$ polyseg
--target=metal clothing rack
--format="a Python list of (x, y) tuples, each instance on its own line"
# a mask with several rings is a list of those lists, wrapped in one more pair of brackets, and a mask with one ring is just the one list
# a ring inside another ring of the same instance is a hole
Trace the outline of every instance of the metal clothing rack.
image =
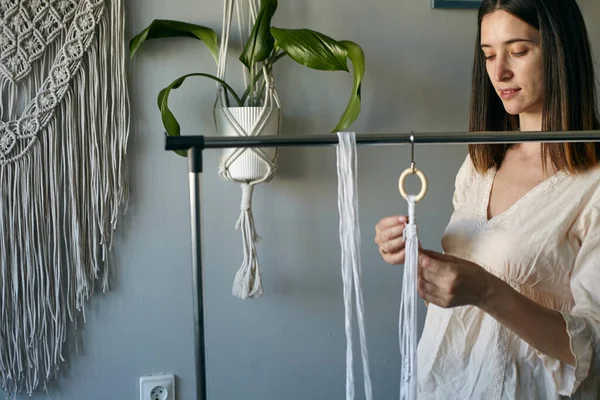
[[(191, 218), (192, 256), (192, 272), (193, 278), (196, 378), (197, 400), (206, 400), (206, 378), (204, 316), (202, 237), (201, 197), (202, 189), (202, 156), (205, 149), (241, 148), (252, 147), (310, 147), (334, 145), (338, 144), (338, 136), (334, 134), (324, 135), (294, 135), (227, 137), (185, 136), (166, 136), (166, 150), (188, 150)], [(600, 131), (572, 131), (518, 132), (495, 131), (489, 132), (425, 133), (386, 134), (374, 133), (356, 134), (356, 145), (445, 144), (494, 143), (545, 142), (583, 142), (600, 141)]]

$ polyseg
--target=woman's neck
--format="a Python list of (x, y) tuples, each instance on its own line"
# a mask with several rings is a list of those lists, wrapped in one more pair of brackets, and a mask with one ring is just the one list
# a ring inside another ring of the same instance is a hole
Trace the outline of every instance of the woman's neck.
[(519, 118), (520, 128), (521, 131), (542, 131), (542, 116), (541, 112), (535, 112), (533, 113), (523, 113), (519, 114)]

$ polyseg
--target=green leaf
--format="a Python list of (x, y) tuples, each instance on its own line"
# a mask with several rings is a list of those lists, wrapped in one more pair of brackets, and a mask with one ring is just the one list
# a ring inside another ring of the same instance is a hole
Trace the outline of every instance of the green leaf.
[(337, 125), (332, 132), (338, 132), (343, 131), (346, 129), (357, 119), (361, 109), (361, 93), (362, 81), (365, 71), (365, 59), (363, 49), (357, 44), (350, 41), (340, 41), (340, 43), (346, 47), (348, 56), (353, 63), (354, 81), (351, 97), (345, 110)]
[(166, 87), (159, 92), (157, 100), (159, 111), (161, 108), (161, 106), (163, 101), (164, 95), (167, 89)]
[(347, 48), (339, 42), (321, 33), (306, 29), (291, 30), (272, 27), (271, 32), (275, 40), (275, 46), (280, 49), (298, 63), (313, 69), (320, 70), (349, 71), (347, 65)]
[(295, 61), (312, 69), (349, 72), (347, 65), (348, 57), (353, 65), (354, 78), (353, 89), (346, 109), (332, 132), (338, 132), (347, 129), (357, 118), (361, 109), (361, 88), (365, 70), (365, 59), (363, 49), (357, 44), (350, 41), (337, 41), (323, 34), (309, 30), (288, 30), (272, 27), (271, 31), (275, 39), (275, 46), (279, 48)]
[(277, 0), (262, 0), (260, 10), (250, 35), (244, 49), (239, 58), (239, 59), (249, 70), (256, 63), (266, 60), (274, 49), (274, 39), (270, 31), (271, 21), (277, 7)]
[(217, 35), (213, 29), (202, 26), (178, 21), (168, 20), (163, 20), (155, 19), (150, 25), (137, 35), (130, 40), (130, 55), (132, 58), (141, 45), (147, 40), (154, 39), (176, 37), (187, 37), (199, 39), (204, 42), (211, 52), (215, 60), (218, 61), (218, 52)]
[[(188, 77), (195, 76), (205, 77), (219, 82), (225, 89), (225, 90), (230, 92), (240, 107), (242, 104), (240, 98), (228, 84), (222, 80), (212, 75), (203, 73), (190, 73), (192, 74), (187, 74), (175, 80), (168, 86), (160, 91), (158, 96), (157, 101), (161, 114), (162, 121), (168, 136), (180, 136), (180, 125), (168, 106), (168, 102), (170, 94), (173, 89), (178, 89), (185, 81)], [(178, 154), (185, 156), (185, 151), (177, 151)]]

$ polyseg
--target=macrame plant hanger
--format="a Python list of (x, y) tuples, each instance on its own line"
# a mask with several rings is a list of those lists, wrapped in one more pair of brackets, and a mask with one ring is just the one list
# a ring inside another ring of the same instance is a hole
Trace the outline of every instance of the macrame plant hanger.
[(77, 329), (80, 318), (85, 322), (85, 305), (98, 283), (104, 291), (109, 289), (110, 255), (117, 219), (128, 198), (126, 151), (129, 128), (129, 102), (125, 72), (124, 0), (0, 0), (0, 163), (0, 388), (8, 396), (24, 392), (30, 395), (39, 390), (47, 390), (47, 384), (56, 377), (61, 364), (66, 361), (64, 346), (73, 328)]
[[(399, 319), (399, 344), (401, 359), (400, 400), (417, 400), (417, 301), (418, 297), (417, 290), (418, 260), (418, 236), (415, 212), (415, 204), (424, 198), (427, 192), (427, 181), (424, 173), (415, 167), (414, 154), (414, 136), (411, 136), (411, 167), (403, 171), (399, 179), (399, 191), (408, 204), (408, 220), (403, 235), (405, 243), (405, 258)], [(406, 178), (410, 175), (415, 175), (421, 180), (421, 191), (416, 195), (408, 195), (404, 187)]]
[[(241, 184), (242, 194), (241, 213), (235, 227), (240, 230), (242, 235), (243, 251), (243, 262), (235, 276), (231, 294), (241, 299), (256, 298), (263, 294), (262, 282), (256, 245), (260, 238), (256, 231), (252, 210), (252, 197), (254, 186), (271, 180), (277, 168), (278, 149), (274, 148), (263, 149), (259, 148), (236, 148), (224, 150), (220, 161), (219, 174), (225, 180)], [(247, 136), (278, 135), (280, 130), (280, 104), (273, 77), (264, 65), (260, 66), (265, 88), (263, 97), (259, 92), (250, 93), (248, 98), (259, 103), (240, 107), (232, 107), (228, 104), (226, 91), (218, 83), (215, 107), (215, 122), (218, 134), (228, 136)], [(248, 12), (247, 17), (238, 0), (224, 0), (222, 38), (219, 51), (217, 77), (224, 81), (226, 70), (231, 23), (235, 5), (240, 33), (241, 49), (245, 45), (244, 38), (249, 36), (256, 19), (259, 7), (256, 0), (247, 0)], [(250, 79), (248, 72), (244, 67), (244, 83), (247, 88)]]

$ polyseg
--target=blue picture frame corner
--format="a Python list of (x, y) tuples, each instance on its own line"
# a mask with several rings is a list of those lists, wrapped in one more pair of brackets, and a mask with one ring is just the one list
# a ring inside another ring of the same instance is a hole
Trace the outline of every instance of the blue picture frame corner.
[(481, 4), (481, 0), (431, 0), (431, 8), (436, 9), (479, 9)]

